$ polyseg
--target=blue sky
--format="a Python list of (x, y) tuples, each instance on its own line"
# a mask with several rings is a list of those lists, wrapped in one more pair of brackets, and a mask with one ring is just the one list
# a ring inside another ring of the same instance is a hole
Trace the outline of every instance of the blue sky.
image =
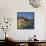
[(32, 19), (34, 15), (34, 12), (17, 12), (17, 16), (23, 16), (29, 19)]

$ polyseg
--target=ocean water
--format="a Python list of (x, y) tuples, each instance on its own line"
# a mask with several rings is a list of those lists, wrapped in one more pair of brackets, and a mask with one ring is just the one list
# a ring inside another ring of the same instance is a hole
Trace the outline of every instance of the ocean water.
[(34, 29), (34, 25), (29, 25), (25, 27), (22, 28), (25, 29)]

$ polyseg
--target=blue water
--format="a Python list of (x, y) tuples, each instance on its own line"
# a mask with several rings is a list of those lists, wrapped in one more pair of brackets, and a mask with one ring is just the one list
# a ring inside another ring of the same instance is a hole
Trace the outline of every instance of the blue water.
[(24, 29), (34, 29), (34, 25), (29, 25), (23, 28)]

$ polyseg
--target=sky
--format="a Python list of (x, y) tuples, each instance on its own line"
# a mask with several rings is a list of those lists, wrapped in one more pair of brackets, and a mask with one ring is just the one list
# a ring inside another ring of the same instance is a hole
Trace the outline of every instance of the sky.
[(23, 16), (29, 19), (32, 19), (34, 16), (34, 12), (17, 12), (17, 16)]

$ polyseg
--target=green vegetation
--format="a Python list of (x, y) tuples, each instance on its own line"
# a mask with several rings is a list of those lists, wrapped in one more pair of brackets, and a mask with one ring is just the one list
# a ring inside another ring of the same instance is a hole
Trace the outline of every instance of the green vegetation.
[[(23, 28), (33, 24), (34, 19), (33, 21), (33, 19), (29, 19), (25, 17), (21, 16), (20, 18), (18, 15), (17, 20), (17, 28), (19, 29), (23, 29)], [(21, 22), (20, 20), (21, 18)]]

